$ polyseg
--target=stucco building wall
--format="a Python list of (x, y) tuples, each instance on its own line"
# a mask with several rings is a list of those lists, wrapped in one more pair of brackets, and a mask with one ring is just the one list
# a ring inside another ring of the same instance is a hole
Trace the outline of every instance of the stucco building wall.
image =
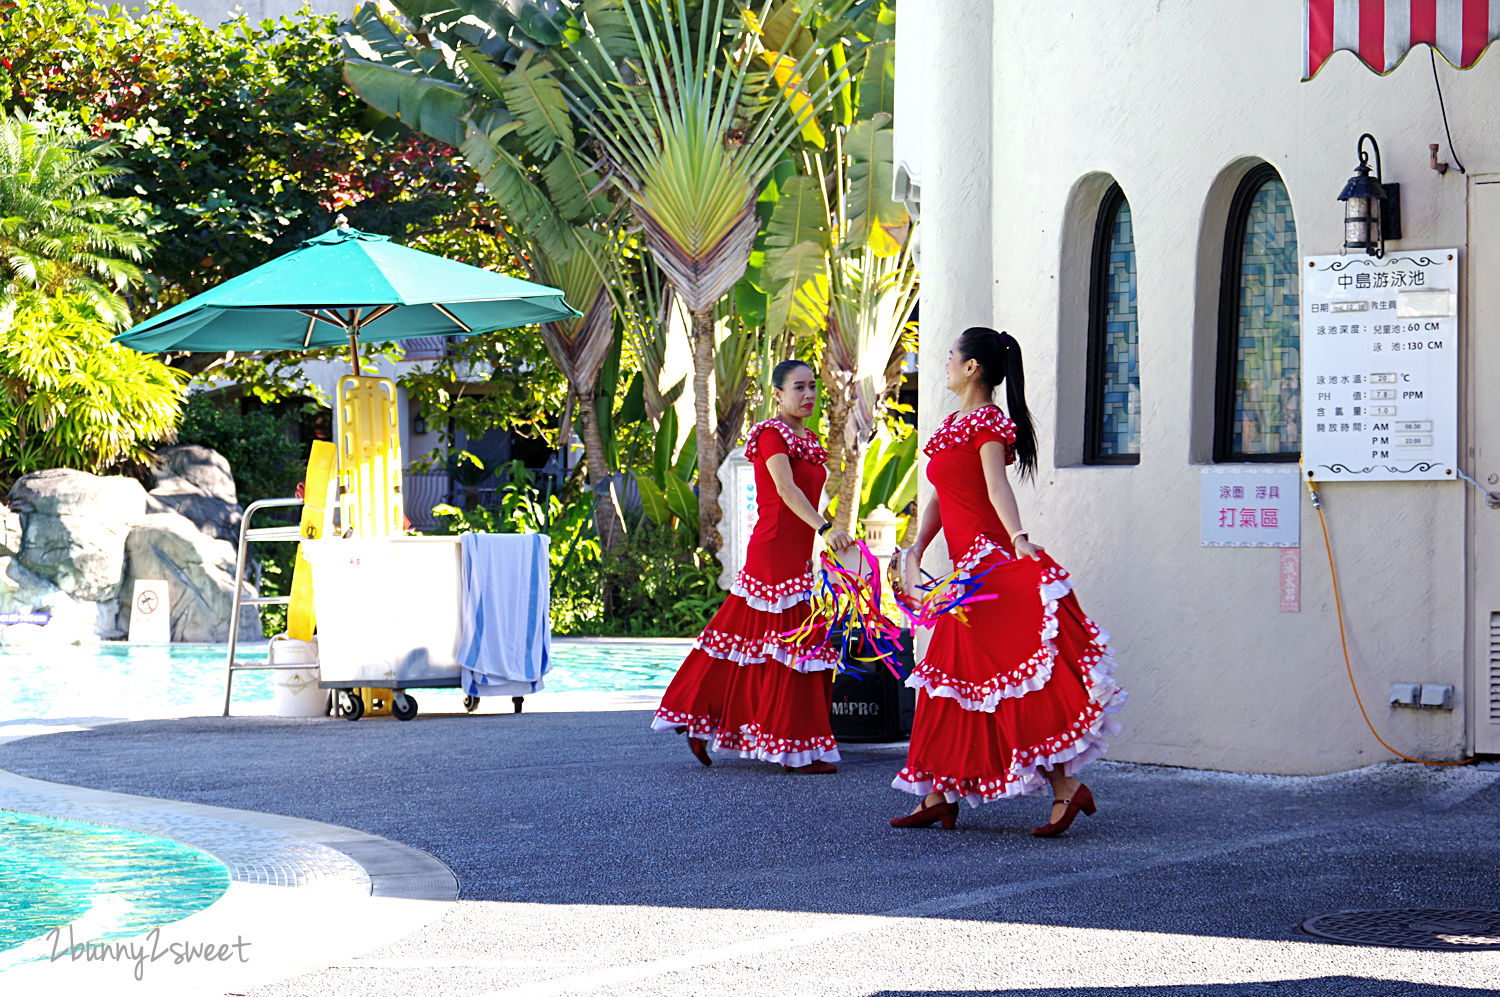
[[(1211, 462), (1220, 270), (1230, 196), (1248, 168), (1267, 161), (1279, 171), (1293, 202), (1300, 255), (1339, 252), (1342, 240), (1341, 188), (1356, 164), (1356, 139), (1368, 130), (1380, 141), (1386, 180), (1402, 184), (1404, 237), (1393, 250), (1467, 247), (1469, 178), (1428, 168), (1428, 142), (1445, 142), (1427, 49), (1418, 47), (1391, 76), (1379, 78), (1348, 53), (1337, 53), (1314, 81), (1300, 83), (1301, 4), (1288, 0), (1208, 4), (1180, 0), (985, 2), (902, 0), (900, 15), (927, 18), (922, 44), (899, 54), (898, 86), (911, 87), (916, 72), (927, 110), (920, 163), (923, 269), (920, 427), (925, 437), (956, 404), (942, 389), (947, 348), (965, 326), (982, 323), (1010, 330), (1026, 349), (1029, 399), (1043, 448), (1036, 484), (1017, 487), (1026, 528), (1074, 574), (1083, 607), (1111, 632), (1129, 700), (1110, 757), (1200, 767), (1292, 773), (1326, 772), (1392, 758), (1367, 732), (1346, 677), (1329, 569), (1316, 513), (1303, 493), (1300, 613), (1279, 612), (1277, 550), (1200, 548), (1198, 532), (1200, 471)], [(1466, 668), (1467, 537), (1475, 513), (1463, 485), (1446, 483), (1330, 483), (1321, 487), (1339, 572), (1354, 670), (1371, 717), (1390, 743), (1426, 758), (1459, 758), (1472, 744), (1473, 668)], [(1136, 250), (1142, 426), (1139, 466), (1081, 466), (1090, 247), (1100, 198), (1113, 179), (1130, 203)], [(1500, 82), (1500, 57), (1492, 53), (1464, 73), (1439, 63), (1455, 147), (1471, 175), (1500, 171), (1500, 131), (1486, 126)], [(1397, 710), (1386, 702), (1395, 681), (1454, 684), (1459, 700), (1453, 711)], [(1467, 270), (1460, 257), (1460, 336), (1468, 337)]]
[(243, 14), (253, 23), (295, 15), (304, 4), (319, 14), (335, 14), (348, 17), (357, 5), (357, 0), (177, 0), (178, 7), (197, 16), (210, 26), (215, 26)]

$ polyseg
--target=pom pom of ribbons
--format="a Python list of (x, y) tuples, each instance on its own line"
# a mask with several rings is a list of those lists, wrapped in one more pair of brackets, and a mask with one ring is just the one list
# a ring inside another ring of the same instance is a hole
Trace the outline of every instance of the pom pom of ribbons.
[[(900, 680), (906, 677), (899, 663), (903, 626), (886, 614), (878, 562), (863, 541), (856, 541), (856, 553), (842, 558), (828, 550), (822, 554), (820, 568), (811, 597), (811, 611), (804, 625), (781, 636), (800, 664), (826, 644), (840, 648), (838, 672), (862, 678), (865, 672), (852, 662), (868, 664), (880, 662)], [(958, 570), (941, 579), (929, 577), (918, 589), (924, 594), (916, 600), (903, 591), (894, 559), (892, 563), (891, 595), (911, 628), (933, 626), (944, 614), (953, 613), (965, 623), (965, 605), (997, 597), (977, 592), (987, 571), (967, 577)]]
[(916, 587), (922, 595), (915, 599), (907, 594), (902, 583), (902, 573), (898, 559), (905, 553), (899, 549), (891, 556), (891, 588), (895, 600), (913, 627), (932, 627), (942, 615), (952, 613), (962, 623), (967, 623), (965, 608), (970, 603), (998, 598), (993, 594), (981, 594), (979, 590), (985, 577), (992, 567), (973, 575), (961, 570), (956, 570), (941, 578), (922, 572), (927, 580)]
[(881, 663), (898, 678), (905, 679), (898, 657), (903, 648), (900, 625), (887, 616), (882, 606), (883, 595), (877, 561), (863, 541), (857, 541), (855, 553), (842, 558), (830, 551), (823, 552), (817, 578), (812, 591), (810, 616), (801, 627), (782, 635), (783, 641), (797, 654), (799, 662), (811, 656), (823, 645), (832, 645), (839, 649), (839, 673), (863, 677), (866, 671), (857, 664)]

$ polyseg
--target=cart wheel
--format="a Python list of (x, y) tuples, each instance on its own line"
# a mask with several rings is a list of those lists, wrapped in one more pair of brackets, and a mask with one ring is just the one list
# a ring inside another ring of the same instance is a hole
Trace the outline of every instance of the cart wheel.
[(410, 721), (418, 714), (418, 704), (415, 697), (398, 690), (394, 692), (391, 705), (392, 714), (398, 721)]
[(354, 691), (341, 691), (339, 698), (340, 710), (340, 716), (349, 721), (357, 721), (364, 715), (364, 704), (362, 698)]
[(521, 713), (523, 709), (523, 705), (524, 697), (517, 696), (512, 698), (513, 706), (513, 712), (517, 714)]
[(464, 710), (468, 713), (472, 713), (476, 711), (480, 704), (480, 698), (476, 696), (465, 695), (463, 701)]

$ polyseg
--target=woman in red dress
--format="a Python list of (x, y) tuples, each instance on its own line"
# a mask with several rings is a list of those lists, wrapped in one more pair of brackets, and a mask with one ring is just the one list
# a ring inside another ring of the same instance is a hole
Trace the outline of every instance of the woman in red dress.
[[(892, 786), (923, 797), (915, 811), (890, 821), (897, 827), (954, 826), (960, 798), (975, 806), (984, 801), (1033, 794), (1051, 788), (1054, 800), (1049, 822), (1031, 832), (1041, 837), (1061, 834), (1080, 812), (1094, 814), (1094, 797), (1076, 773), (1105, 750), (1107, 735), (1119, 729), (1109, 717), (1126, 699), (1114, 680), (1107, 635), (1081, 612), (1065, 571), (1026, 535), (1007, 475), (1007, 465), (1017, 461), (1023, 478), (1035, 473), (1036, 441), (1025, 399), (1021, 350), (1012, 336), (985, 328), (969, 328), (949, 352), (947, 387), (959, 396), (962, 411), (950, 416), (924, 447), (935, 496), (925, 507), (916, 544), (902, 555), (906, 579), (911, 587), (924, 551), (941, 529), (957, 572), (979, 581), (978, 598), (939, 618), (925, 656), (906, 682), (919, 691), (907, 762)], [(993, 391), (1005, 383), (1010, 419), (992, 402)]]
[(830, 549), (841, 550), (852, 544), (846, 531), (833, 529), (816, 507), (826, 475), (826, 452), (803, 423), (816, 406), (817, 376), (807, 364), (790, 359), (775, 366), (772, 379), (778, 415), (749, 429), (744, 453), (754, 466), (757, 518), (748, 545), (746, 559), (725, 600), (670, 683), (653, 720), (653, 730), (687, 733), (692, 752), (705, 767), (712, 764), (708, 749), (781, 764), (784, 770), (810, 774), (835, 773), (839, 752), (830, 726), (831, 682), (827, 671), (838, 665), (838, 648), (823, 642), (810, 655), (789, 646), (783, 635), (800, 628), (809, 618), (812, 583), (811, 558), (815, 534), (823, 536)]

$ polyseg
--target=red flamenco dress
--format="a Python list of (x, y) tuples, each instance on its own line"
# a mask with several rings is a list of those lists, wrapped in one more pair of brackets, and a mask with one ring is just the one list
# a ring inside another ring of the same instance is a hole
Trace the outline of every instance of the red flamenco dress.
[(775, 453), (788, 455), (795, 484), (816, 507), (826, 477), (826, 453), (812, 433), (799, 434), (786, 424), (774, 418), (750, 428), (744, 454), (753, 464), (758, 517), (748, 543), (746, 560), (722, 606), (708, 624), (666, 690), (651, 726), (661, 732), (685, 727), (689, 736), (710, 741), (711, 749), (797, 768), (817, 761), (836, 762), (840, 757), (830, 724), (831, 682), (826, 672), (838, 665), (838, 648), (820, 640), (809, 653), (790, 646), (783, 636), (803, 626), (810, 618), (811, 558), (815, 532), (781, 500), (766, 463)]
[(906, 681), (919, 692), (907, 762), (892, 787), (921, 796), (937, 791), (950, 802), (965, 798), (970, 804), (1037, 793), (1049, 786), (1040, 770), (1060, 766), (1071, 777), (1106, 750), (1107, 736), (1119, 730), (1111, 716), (1127, 698), (1112, 678), (1114, 664), (1104, 632), (1081, 611), (1065, 570), (1042, 551), (1040, 559), (1018, 558), (988, 496), (979, 451), (986, 442), (1002, 442), (1012, 463), (1015, 426), (992, 404), (964, 415), (950, 416), (923, 449), (929, 460), (927, 474), (937, 493), (943, 531), (961, 577), (982, 577), (976, 593), (994, 598), (970, 601), (937, 621), (925, 656)]

